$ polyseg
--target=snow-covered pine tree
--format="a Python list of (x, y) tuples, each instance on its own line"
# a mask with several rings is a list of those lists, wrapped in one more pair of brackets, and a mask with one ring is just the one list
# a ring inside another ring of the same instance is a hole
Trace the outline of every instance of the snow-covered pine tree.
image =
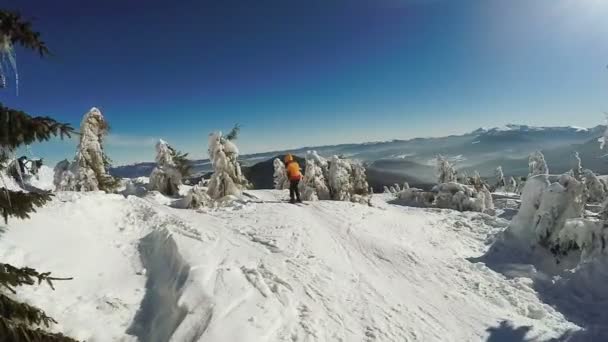
[(540, 200), (540, 204), (533, 220), (534, 224), (533, 229), (535, 233), (538, 243), (556, 253), (560, 246), (559, 235), (564, 226), (566, 220), (574, 218), (582, 218), (585, 205), (584, 184), (573, 177), (565, 174), (560, 177), (559, 181), (551, 184), (542, 194)]
[(607, 195), (605, 186), (595, 174), (593, 171), (587, 169), (583, 171), (583, 182), (585, 186), (588, 198), (588, 202), (593, 203), (601, 203), (605, 200)]
[(274, 188), (278, 190), (289, 189), (289, 181), (286, 172), (285, 165), (281, 159), (275, 158), (273, 162), (274, 170), (273, 178), (274, 180)]
[(309, 151), (306, 156), (306, 163), (304, 179), (300, 184), (300, 188), (301, 196), (304, 201), (325, 200), (331, 199), (328, 183), (329, 173), (329, 166), (327, 161), (316, 153), (316, 151)]
[[(58, 342), (73, 342), (74, 340), (59, 333), (50, 333), (40, 327), (48, 328), (51, 324), (56, 322), (43, 311), (29, 304), (19, 302), (14, 296), (17, 287), (39, 284), (43, 281), (52, 287), (52, 281), (61, 279), (52, 277), (48, 272), (42, 273), (28, 267), (17, 267), (4, 263), (0, 263), (0, 335), (3, 341)], [(69, 125), (60, 123), (49, 117), (33, 117), (24, 112), (6, 107), (0, 104), (0, 170), (4, 167), (10, 153), (20, 146), (49, 140), (53, 136), (69, 136), (74, 131)], [(37, 51), (44, 57), (48, 51), (38, 32), (33, 31), (30, 23), (24, 20), (17, 14), (0, 9), (0, 55), (11, 53), (15, 44)], [(11, 217), (26, 219), (30, 213), (50, 200), (51, 194), (47, 192), (27, 192), (10, 190), (0, 186), (0, 210), (5, 222)]]
[(353, 187), (350, 181), (351, 166), (348, 160), (342, 159), (336, 156), (333, 156), (330, 163), (329, 170), (329, 187), (330, 187), (333, 200), (346, 201), (350, 201), (350, 195), (354, 192)]
[(573, 155), (574, 161), (572, 171), (574, 177), (578, 180), (582, 180), (583, 175), (583, 171), (581, 159), (578, 152), (575, 151)]
[(510, 192), (512, 193), (517, 192), (518, 185), (517, 182), (513, 176), (509, 176), (508, 178), (507, 176), (505, 190), (506, 192)]
[(94, 107), (84, 115), (80, 128), (80, 139), (75, 159), (67, 168), (64, 162), (62, 162), (56, 166), (55, 185), (58, 190), (83, 191), (96, 191), (100, 190), (110, 192), (115, 191), (119, 184), (119, 180), (111, 176), (108, 172), (110, 165), (110, 160), (105, 153), (103, 147), (103, 140), (108, 132), (108, 125), (100, 110)]
[(540, 175), (545, 175), (549, 173), (549, 172), (543, 153), (540, 151), (535, 151), (534, 153), (530, 154), (529, 159), (529, 173), (528, 178), (533, 176)]
[(504, 189), (504, 188), (506, 185), (506, 183), (503, 171), (502, 166), (498, 166), (495, 171), (496, 181), (496, 189)]
[(151, 173), (149, 185), (150, 190), (155, 190), (169, 196), (173, 196), (179, 194), (179, 187), (182, 183), (182, 174), (179, 169), (175, 160), (176, 152), (168, 143), (161, 139), (156, 145), (156, 161), (157, 165)]
[(465, 185), (469, 185), (471, 184), (470, 177), (469, 177), (467, 172), (466, 171), (462, 171), (460, 174), (460, 176), (458, 178), (458, 182)]
[(442, 155), (438, 155), (436, 159), (437, 165), (438, 179), (438, 183), (440, 184), (444, 183), (457, 182), (457, 173), (454, 168), (452, 164)]
[(208, 151), (214, 172), (209, 182), (208, 191), (208, 195), (212, 198), (216, 200), (229, 196), (241, 196), (242, 190), (250, 185), (242, 174), (240, 164), (238, 160), (239, 151), (236, 145), (231, 141), (236, 140), (240, 126), (236, 125), (228, 135), (224, 137), (220, 131), (209, 135), (209, 147)]

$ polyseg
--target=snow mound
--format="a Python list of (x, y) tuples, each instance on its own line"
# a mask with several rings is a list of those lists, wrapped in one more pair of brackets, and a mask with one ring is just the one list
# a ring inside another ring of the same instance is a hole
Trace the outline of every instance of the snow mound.
[(20, 295), (29, 302), (41, 307), (61, 323), (55, 327), (81, 340), (100, 341), (195, 341), (475, 341), (488, 339), (499, 322), (508, 319), (515, 326), (530, 326), (534, 337), (549, 339), (578, 328), (553, 309), (539, 300), (535, 291), (522, 279), (508, 279), (480, 263), (471, 263), (466, 259), (485, 253), (488, 238), (505, 227), (506, 222), (480, 213), (463, 213), (446, 210), (410, 208), (388, 205), (384, 195), (373, 196), (373, 207), (346, 202), (323, 201), (297, 205), (283, 203), (286, 191), (247, 191), (252, 200), (239, 206), (223, 207), (203, 212), (171, 208), (152, 199), (99, 193), (59, 193), (50, 205), (42, 208), (27, 221), (11, 221), (9, 229), (0, 240), (0, 258), (16, 265), (29, 265), (62, 276), (73, 276), (75, 280), (56, 283), (56, 292), (43, 287), (24, 288)]

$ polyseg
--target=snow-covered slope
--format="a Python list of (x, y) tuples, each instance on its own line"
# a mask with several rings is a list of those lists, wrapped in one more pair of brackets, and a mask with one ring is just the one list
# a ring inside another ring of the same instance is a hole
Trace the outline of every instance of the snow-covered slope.
[(61, 323), (56, 327), (77, 338), (89, 341), (126, 341), (139, 339), (145, 341), (479, 341), (501, 330), (501, 322), (510, 321), (514, 327), (533, 326), (531, 335), (543, 339), (559, 336), (567, 330), (578, 328), (539, 300), (529, 283), (522, 279), (509, 280), (479, 263), (472, 263), (466, 259), (484, 254), (490, 236), (503, 228), (506, 223), (482, 214), (400, 207), (386, 204), (382, 194), (375, 197), (376, 208), (342, 202), (318, 202), (301, 205), (283, 204), (286, 193), (278, 191), (252, 191), (252, 202), (210, 211), (177, 210), (160, 203), (153, 196), (142, 198), (94, 193), (59, 193), (53, 202), (25, 221), (12, 220), (0, 241), (0, 261), (52, 271), (58, 276), (73, 276), (74, 280), (56, 283), (56, 292), (44, 287), (19, 289), (21, 297), (43, 308)]

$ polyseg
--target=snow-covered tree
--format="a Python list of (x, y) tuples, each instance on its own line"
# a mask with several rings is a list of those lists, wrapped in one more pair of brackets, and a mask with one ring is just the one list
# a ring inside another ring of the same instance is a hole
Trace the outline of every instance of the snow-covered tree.
[(457, 182), (457, 173), (454, 168), (452, 164), (442, 155), (438, 155), (436, 159), (437, 164), (438, 180), (438, 184), (444, 183)]
[(513, 176), (509, 176), (506, 180), (506, 185), (504, 190), (507, 192), (511, 192), (512, 193), (517, 192), (518, 185), (517, 182)]
[(237, 134), (230, 134), (225, 138), (220, 131), (209, 135), (209, 147), (208, 151), (211, 162), (213, 166), (213, 174), (209, 182), (208, 189), (208, 195), (215, 200), (228, 196), (240, 196), (243, 189), (247, 187), (249, 183), (242, 174), (240, 164), (238, 160), (239, 151), (237, 147), (228, 137), (235, 139)]
[(583, 171), (583, 181), (587, 191), (588, 201), (592, 203), (602, 203), (606, 198), (607, 190), (605, 186), (595, 174), (595, 173), (587, 169)]
[(332, 199), (330, 200), (349, 201), (364, 203), (369, 203), (369, 186), (366, 179), (364, 164), (351, 160), (333, 156), (330, 162), (320, 156), (314, 151), (308, 151), (306, 159), (306, 167), (304, 180), (301, 184), (301, 195), (304, 200), (313, 200), (318, 199), (323, 200)]
[(581, 180), (583, 175), (583, 171), (581, 159), (578, 152), (574, 152), (573, 157), (574, 161), (572, 171), (573, 176), (578, 180), (580, 181)]
[(318, 155), (316, 151), (309, 151), (306, 156), (306, 163), (304, 179), (300, 184), (301, 188), (300, 189), (302, 199), (306, 201), (321, 200), (327, 200), (331, 199), (329, 187), (329, 166), (326, 159)]
[(568, 175), (562, 175), (558, 181), (550, 185), (543, 193), (540, 200), (540, 205), (534, 217), (533, 223), (533, 227), (538, 243), (550, 249), (554, 249), (559, 243), (559, 233), (562, 230), (567, 219), (580, 218), (583, 216), (585, 201), (584, 191), (585, 191), (583, 183)]
[(274, 180), (274, 185), (275, 189), (279, 190), (288, 189), (289, 187), (289, 181), (286, 173), (285, 164), (279, 158), (275, 158), (273, 162), (274, 170), (273, 178)]
[(182, 175), (175, 161), (176, 152), (168, 143), (161, 139), (156, 145), (156, 161), (157, 165), (151, 173), (149, 185), (150, 190), (155, 190), (169, 196), (173, 196), (179, 194), (179, 187), (182, 183)]
[(506, 183), (502, 167), (500, 166), (498, 166), (495, 171), (496, 181), (496, 189), (500, 189), (505, 187), (506, 185)]
[(119, 181), (107, 173), (111, 162), (103, 151), (103, 139), (107, 134), (108, 126), (101, 112), (97, 108), (93, 107), (90, 111), (85, 114), (80, 127), (80, 140), (74, 162), (67, 167), (63, 164), (56, 167), (56, 171), (61, 173), (55, 175), (55, 185), (58, 190), (87, 191), (95, 191), (99, 190), (108, 191), (113, 191), (118, 187)]
[(530, 154), (529, 159), (529, 173), (528, 177), (544, 174), (548, 174), (549, 173), (547, 165), (544, 156), (541, 151), (535, 151), (534, 153)]
[(471, 184), (470, 177), (469, 177), (467, 172), (465, 171), (461, 171), (459, 174), (458, 178), (458, 182), (465, 185), (469, 185)]

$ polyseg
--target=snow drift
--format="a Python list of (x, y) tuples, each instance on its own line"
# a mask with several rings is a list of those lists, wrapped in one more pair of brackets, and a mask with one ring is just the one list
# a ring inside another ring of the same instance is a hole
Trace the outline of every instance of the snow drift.
[(61, 323), (55, 327), (77, 338), (89, 341), (136, 340), (169, 341), (460, 341), (483, 340), (492, 336), (492, 328), (507, 317), (516, 326), (531, 326), (535, 337), (550, 338), (578, 328), (542, 302), (524, 280), (510, 280), (478, 263), (471, 263), (465, 259), (484, 253), (487, 238), (501, 229), (505, 223), (488, 215), (399, 207), (385, 204), (383, 194), (375, 197), (374, 207), (335, 201), (314, 202), (302, 207), (276, 202), (287, 194), (282, 191), (252, 191), (253, 202), (201, 212), (170, 208), (151, 197), (139, 198), (99, 193), (59, 193), (56, 199), (26, 221), (14, 221), (0, 241), (0, 256), (16, 265), (26, 264), (64, 276), (74, 276), (74, 280), (58, 283), (56, 292), (49, 296), (45, 286), (23, 291), (24, 299), (46, 310)]

